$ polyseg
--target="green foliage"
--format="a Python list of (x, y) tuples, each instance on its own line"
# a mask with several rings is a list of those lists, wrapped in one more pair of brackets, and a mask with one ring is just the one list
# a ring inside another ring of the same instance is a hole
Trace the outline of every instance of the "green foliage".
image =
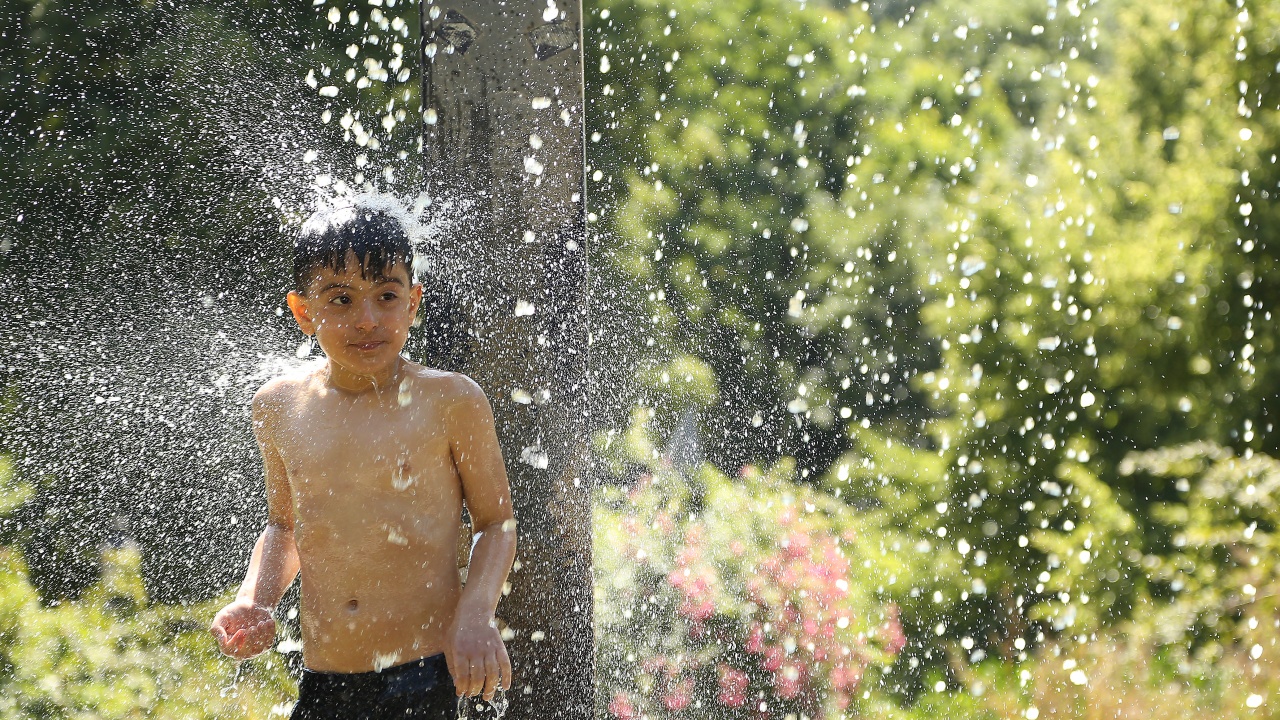
[(140, 556), (135, 548), (109, 550), (104, 553), (102, 578), (75, 601), (44, 608), (27, 580), (22, 556), (12, 548), (0, 548), (0, 718), (122, 718), (158, 717), (215, 719), (285, 717), (296, 694), (285, 657), (273, 651), (239, 665), (221, 655), (206, 628), (225, 597), (194, 605), (160, 605), (148, 603), (140, 574)]
[[(1272, 305), (1279, 279), (1270, 250), (1277, 175), (1274, 9), (1210, 3), (927, 3), (901, 19), (887, 5), (757, 2), (686, 4), (674, 9), (654, 0), (600, 3), (588, 49), (588, 87), (602, 131), (588, 156), (617, 207), (607, 216), (614, 273), (634, 285), (639, 336), (652, 343), (655, 366), (692, 353), (713, 369), (722, 407), (699, 416), (707, 457), (723, 469), (794, 456), (802, 483), (817, 483), (864, 514), (884, 543), (885, 595), (902, 606), (916, 665), (897, 663), (908, 697), (930, 688), (929, 672), (959, 682), (945, 663), (947, 637), (970, 638), (977, 651), (1010, 659), (1053, 634), (1086, 639), (1168, 595), (1151, 565), (1193, 561), (1169, 555), (1167, 518), (1189, 511), (1189, 499), (1155, 476), (1121, 472), (1127, 453), (1204, 440), (1242, 452), (1275, 452)], [(1221, 551), (1195, 562), (1222, 563)]]
[(1153, 594), (1161, 600), (1141, 620), (1151, 633), (1167, 644), (1209, 645), (1238, 643), (1253, 635), (1261, 619), (1271, 617), (1280, 609), (1280, 564), (1277, 560), (1277, 533), (1280, 529), (1280, 461), (1265, 455), (1249, 453), (1240, 458), (1226, 448), (1206, 442), (1133, 454), (1119, 468), (1126, 477), (1147, 476), (1152, 481), (1171, 485), (1179, 500), (1160, 504), (1153, 511), (1154, 523), (1160, 528), (1163, 542), (1150, 548), (1142, 564), (1151, 581)]

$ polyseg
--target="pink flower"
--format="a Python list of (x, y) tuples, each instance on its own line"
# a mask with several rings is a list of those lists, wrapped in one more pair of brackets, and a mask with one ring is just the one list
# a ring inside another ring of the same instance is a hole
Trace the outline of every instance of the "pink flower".
[[(703, 539), (704, 528), (701, 524), (695, 523), (687, 527), (685, 541), (687, 545), (692, 546), (700, 545)], [(667, 517), (664, 512), (663, 516)]]
[(764, 650), (764, 660), (762, 664), (765, 670), (772, 672), (778, 670), (782, 665), (784, 657), (784, 652), (782, 648), (777, 646), (770, 646)]
[(779, 527), (787, 527), (797, 520), (798, 514), (794, 507), (785, 507), (778, 512), (775, 521)]
[(756, 653), (760, 652), (763, 646), (764, 634), (763, 628), (761, 624), (757, 622), (753, 622), (748, 634), (746, 645), (746, 650), (752, 653)]
[(830, 677), (832, 686), (839, 690), (851, 692), (855, 691), (862, 680), (864, 669), (858, 665), (847, 665), (843, 662), (838, 664), (832, 669)]
[(689, 592), (691, 597), (696, 598), (704, 597), (711, 592), (711, 581), (705, 573), (700, 573), (693, 578), (693, 582)]
[(793, 699), (799, 694), (805, 677), (803, 670), (797, 665), (788, 663), (773, 675), (774, 685), (779, 696), (785, 699)]
[(746, 697), (745, 693), (749, 684), (749, 677), (743, 672), (721, 663), (718, 668), (720, 672), (719, 683), (721, 689), (717, 696), (718, 701), (728, 707), (740, 707), (745, 701)]
[(608, 710), (612, 715), (620, 720), (634, 720), (637, 716), (634, 706), (625, 693), (619, 692), (614, 695), (608, 706)]
[(692, 620), (700, 623), (713, 615), (715, 610), (712, 601), (706, 600), (700, 602), (696, 602), (692, 599), (688, 599), (679, 607), (679, 612)]
[(884, 639), (884, 648), (886, 652), (896, 655), (906, 646), (906, 638), (900, 620), (900, 608), (895, 604), (890, 604), (886, 609), (886, 619), (881, 628), (881, 634)]
[(728, 707), (736, 708), (741, 706), (745, 703), (746, 697), (744, 693), (727, 690), (720, 690), (717, 695), (717, 700), (722, 704)]
[(807, 554), (811, 544), (809, 535), (799, 530), (795, 530), (788, 535), (787, 555), (793, 558), (798, 558)]
[(785, 622), (789, 625), (795, 625), (799, 620), (799, 611), (794, 606), (788, 603), (784, 606), (782, 615)]
[(674, 522), (668, 514), (664, 512), (659, 514), (654, 518), (654, 523), (662, 535), (668, 535), (674, 530), (675, 526)]
[(693, 688), (693, 680), (689, 677), (673, 685), (668, 692), (664, 694), (662, 699), (664, 704), (669, 710), (676, 711), (682, 710), (690, 704), (690, 698)]

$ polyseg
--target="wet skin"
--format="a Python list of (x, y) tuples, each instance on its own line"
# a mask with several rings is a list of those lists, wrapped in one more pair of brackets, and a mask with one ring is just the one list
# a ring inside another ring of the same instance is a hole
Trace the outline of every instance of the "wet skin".
[[(514, 557), (516, 536), (508, 485), (488, 401), (478, 386), (466, 376), (429, 369), (399, 357), (422, 294), (403, 266), (393, 266), (384, 278), (363, 278), (351, 255), (345, 273), (319, 269), (306, 294), (290, 293), (289, 305), (303, 331), (316, 337), (327, 358), (309, 370), (267, 382), (253, 398), (253, 420), (265, 466), (269, 523), (259, 539), (237, 599), (217, 614), (211, 630), (226, 655), (248, 658), (270, 647), (276, 630), (271, 612), (296, 574), (301, 573), (301, 618), (304, 665), (312, 671), (364, 672), (444, 652), (458, 693), (492, 698), (495, 687), (511, 688), (511, 665), (493, 616)], [(457, 551), (464, 497), (477, 535), (465, 589), (458, 580)]]

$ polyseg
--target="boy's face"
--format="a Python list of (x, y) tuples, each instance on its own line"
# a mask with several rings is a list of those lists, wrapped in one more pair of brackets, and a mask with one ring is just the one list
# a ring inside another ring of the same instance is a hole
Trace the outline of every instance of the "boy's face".
[(355, 374), (376, 376), (393, 366), (407, 339), (410, 326), (421, 301), (422, 286), (411, 281), (407, 267), (400, 263), (393, 264), (382, 279), (361, 277), (360, 264), (349, 251), (344, 271), (337, 272), (327, 267), (319, 268), (314, 274), (305, 294), (294, 291), (288, 294), (288, 305), (303, 332), (314, 337), (330, 361)]

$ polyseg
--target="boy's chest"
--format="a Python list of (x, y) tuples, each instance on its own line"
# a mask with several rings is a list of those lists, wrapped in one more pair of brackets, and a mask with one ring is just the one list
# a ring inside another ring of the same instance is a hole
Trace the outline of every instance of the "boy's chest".
[(298, 408), (289, 421), (278, 447), (297, 500), (304, 503), (310, 498), (360, 496), (439, 501), (455, 494), (457, 482), (446, 430), (431, 407), (413, 407), (388, 411), (371, 411), (358, 407), (344, 407), (326, 403), (314, 403)]

